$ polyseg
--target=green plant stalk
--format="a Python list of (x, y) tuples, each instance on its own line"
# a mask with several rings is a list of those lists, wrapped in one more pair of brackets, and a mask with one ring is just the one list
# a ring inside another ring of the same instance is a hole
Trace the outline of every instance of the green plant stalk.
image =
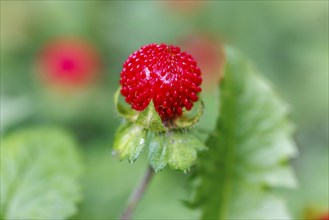
[(123, 220), (127, 220), (131, 219), (132, 216), (135, 208), (136, 208), (136, 206), (144, 194), (154, 175), (154, 171), (153, 170), (149, 165), (148, 168), (140, 183), (137, 186), (132, 193), (128, 201), (124, 211), (120, 219)]

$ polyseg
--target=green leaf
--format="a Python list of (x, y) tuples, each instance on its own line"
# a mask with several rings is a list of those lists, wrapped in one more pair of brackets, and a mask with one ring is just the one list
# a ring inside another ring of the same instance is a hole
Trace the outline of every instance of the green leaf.
[(170, 133), (167, 139), (166, 143), (166, 147), (167, 147), (169, 152), (169, 156), (168, 165), (172, 168), (177, 170), (186, 171), (193, 165), (196, 163), (197, 157), (197, 152), (206, 149), (206, 148), (202, 142), (198, 140), (195, 136), (189, 133), (185, 133), (181, 132), (177, 131), (179, 132), (174, 132)]
[(149, 135), (148, 139), (150, 140), (148, 156), (149, 162), (151, 166), (156, 172), (160, 171), (164, 169), (168, 162), (169, 152), (166, 146), (165, 145), (165, 139), (164, 134), (160, 133), (159, 134), (155, 134), (149, 131)]
[(146, 109), (141, 112), (138, 117), (136, 121), (136, 124), (138, 124), (149, 130), (157, 132), (165, 131), (167, 130), (164, 126), (159, 115), (156, 111), (154, 106), (153, 101), (151, 101)]
[(176, 130), (167, 133), (163, 133), (153, 134), (150, 138), (149, 153), (148, 157), (151, 165), (153, 169), (157, 172), (165, 168), (167, 164), (173, 169), (181, 171), (186, 171), (192, 166), (196, 163), (198, 150), (199, 151), (206, 149), (203, 143), (191, 133), (186, 133)]
[(76, 203), (80, 200), (80, 187), (78, 183), (78, 179), (81, 173), (81, 166), (76, 144), (72, 138), (66, 133), (60, 130), (53, 128), (34, 128), (20, 131), (5, 137), (1, 142), (1, 171), (0, 175), (1, 191), (1, 218), (8, 219), (63, 219), (69, 217), (77, 211)]
[(209, 149), (200, 156), (200, 163), (195, 174), (195, 193), (191, 204), (202, 209), (202, 219), (290, 219), (282, 199), (274, 193), (272, 189), (278, 187), (294, 187), (296, 183), (294, 174), (287, 162), (292, 157), (296, 155), (296, 149), (291, 136), (294, 129), (287, 117), (288, 111), (287, 105), (279, 99), (269, 84), (258, 73), (254, 66), (238, 53), (228, 48), (225, 76), (220, 86), (220, 116), (217, 122), (216, 130), (209, 137), (206, 143)]
[(121, 160), (128, 158), (129, 162), (132, 163), (136, 160), (142, 151), (145, 146), (146, 136), (146, 131), (143, 127), (135, 125), (129, 122), (124, 122), (118, 130), (115, 136), (113, 150), (114, 148), (113, 154), (118, 156)]

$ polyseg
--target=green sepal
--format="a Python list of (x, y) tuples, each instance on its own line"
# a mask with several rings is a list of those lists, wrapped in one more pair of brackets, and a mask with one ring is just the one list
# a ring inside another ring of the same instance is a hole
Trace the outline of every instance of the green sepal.
[(137, 119), (138, 115), (139, 112), (136, 111), (129, 106), (130, 107), (127, 107), (120, 103), (119, 99), (120, 97), (120, 92), (121, 88), (120, 86), (116, 92), (115, 91), (114, 98), (114, 102), (116, 109), (118, 113), (119, 114), (126, 119), (132, 122), (133, 122)]
[(186, 171), (197, 162), (197, 152), (203, 150), (207, 149), (203, 143), (196, 137), (193, 134), (177, 131), (169, 134), (169, 136), (166, 140), (166, 146), (169, 152), (169, 156), (168, 165), (173, 169), (182, 171)]
[(190, 117), (187, 113), (188, 112), (184, 112), (181, 116), (176, 119), (175, 119), (174, 123), (177, 128), (183, 128), (190, 127), (199, 121), (199, 120), (202, 115), (204, 107), (204, 104), (200, 96), (200, 99), (195, 103), (198, 104), (198, 108), (197, 111), (194, 116)]
[(117, 132), (114, 139), (113, 151), (113, 155), (118, 156), (120, 160), (126, 159), (127, 158), (130, 163), (133, 163), (138, 157), (142, 151), (146, 144), (145, 145), (146, 139), (146, 130), (142, 127), (129, 122), (125, 122), (125, 123), (121, 125), (117, 131)]
[(161, 119), (154, 106), (153, 101), (150, 101), (150, 102), (147, 108), (142, 111), (139, 115), (135, 123), (143, 127), (152, 131), (157, 132), (166, 131), (167, 129), (163, 124)]
[(158, 113), (155, 109), (153, 101), (151, 100), (147, 108), (140, 113), (134, 110), (124, 106), (119, 103), (120, 87), (114, 97), (115, 103), (118, 113), (128, 120), (128, 121), (121, 125), (117, 131), (114, 139), (113, 154), (122, 160), (127, 158), (130, 163), (133, 163), (138, 157), (145, 146), (148, 148), (148, 157), (151, 167), (157, 172), (162, 170), (168, 165), (173, 169), (181, 171), (187, 171), (191, 166), (195, 164), (197, 157), (197, 152), (206, 148), (193, 134), (187, 131), (183, 132), (180, 128), (184, 128), (192, 126), (198, 121), (202, 114), (204, 106), (201, 99), (197, 102), (198, 106), (197, 111), (194, 116), (190, 116), (185, 111), (181, 118), (175, 120), (174, 123), (175, 127), (168, 128), (164, 126)]
[(166, 146), (164, 133), (158, 133), (149, 132), (149, 136), (148, 139), (150, 140), (149, 145), (148, 159), (151, 166), (154, 170), (156, 172), (160, 171), (166, 167), (168, 161), (169, 155), (169, 154), (168, 150)]
[(199, 151), (207, 149), (202, 142), (196, 137), (192, 134), (176, 130), (168, 133), (154, 133), (149, 137), (150, 141), (148, 158), (151, 166), (157, 172), (165, 168), (166, 165), (168, 165), (173, 169), (180, 171), (186, 171), (192, 166), (196, 163), (198, 150)]

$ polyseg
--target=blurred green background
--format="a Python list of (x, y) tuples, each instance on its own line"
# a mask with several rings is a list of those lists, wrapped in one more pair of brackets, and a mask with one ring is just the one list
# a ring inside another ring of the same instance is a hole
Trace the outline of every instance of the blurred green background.
[[(1, 0), (1, 136), (18, 128), (38, 124), (55, 124), (72, 130), (79, 141), (86, 165), (83, 180), (84, 200), (79, 206), (79, 213), (72, 218), (116, 218), (120, 213), (132, 189), (141, 176), (147, 164), (145, 158), (139, 160), (132, 166), (125, 161), (120, 162), (111, 156), (111, 145), (114, 133), (120, 122), (120, 118), (116, 115), (113, 104), (113, 95), (119, 85), (119, 78), (122, 65), (128, 55), (143, 45), (155, 42), (160, 43), (177, 44), (194, 55), (199, 62), (204, 75), (203, 94), (206, 104), (205, 114), (199, 126), (205, 130), (211, 130), (217, 115), (217, 100), (216, 85), (212, 82), (218, 82), (223, 64), (223, 55), (220, 49), (221, 43), (228, 43), (244, 52), (272, 82), (277, 91), (291, 106), (291, 116), (296, 125), (296, 133), (295, 137), (300, 152), (299, 157), (292, 161), (300, 183), (298, 189), (285, 192), (290, 210), (295, 218), (301, 218), (314, 213), (328, 212), (329, 185), (328, 116), (328, 1), (123, 1), (5, 1)], [(59, 40), (74, 39), (89, 45), (99, 57), (100, 62), (95, 79), (83, 85), (71, 85), (59, 86), (55, 78), (46, 82), (41, 75), (48, 74), (37, 69), (46, 46), (54, 44)], [(179, 218), (192, 219), (198, 217), (199, 213), (184, 207), (182, 200), (188, 198), (187, 175), (169, 170), (157, 174), (148, 192), (136, 211), (136, 218)]]

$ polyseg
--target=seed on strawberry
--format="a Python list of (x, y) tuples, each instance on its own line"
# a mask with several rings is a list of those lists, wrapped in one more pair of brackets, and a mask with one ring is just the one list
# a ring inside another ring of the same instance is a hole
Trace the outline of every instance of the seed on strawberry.
[(143, 47), (129, 56), (125, 62), (121, 74), (120, 84), (122, 85), (121, 93), (125, 98), (126, 102), (130, 104), (134, 110), (143, 111), (148, 105), (152, 99), (156, 110), (159, 114), (163, 122), (172, 120), (181, 115), (184, 107), (187, 110), (191, 110), (194, 102), (198, 100), (198, 95), (201, 91), (200, 87), (202, 80), (201, 71), (193, 57), (189, 54), (185, 52), (181, 52), (180, 48), (175, 46), (162, 44), (150, 44)]

